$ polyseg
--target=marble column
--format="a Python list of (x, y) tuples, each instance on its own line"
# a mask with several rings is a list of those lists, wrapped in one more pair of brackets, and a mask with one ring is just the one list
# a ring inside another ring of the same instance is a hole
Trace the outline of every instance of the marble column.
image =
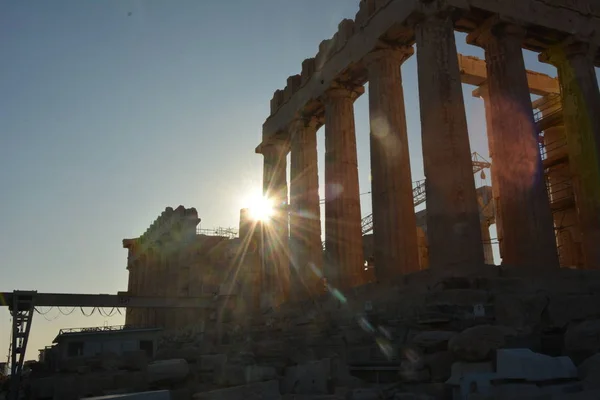
[(582, 250), (586, 269), (600, 269), (600, 199), (600, 95), (592, 57), (593, 52), (587, 44), (572, 42), (551, 49), (540, 56), (540, 60), (551, 63), (557, 67), (561, 88), (563, 112), (566, 131), (569, 161), (573, 182), (573, 188), (582, 237)]
[(289, 143), (282, 141), (276, 141), (262, 146), (261, 150), (264, 157), (263, 180), (263, 195), (273, 201), (274, 207), (274, 212), (269, 222), (262, 224), (263, 254), (265, 261), (264, 281), (268, 287), (266, 295), (270, 297), (276, 303), (280, 303), (289, 299), (289, 284), (290, 266), (288, 245), (289, 237), (288, 193), (287, 178), (287, 155), (289, 151)]
[(370, 140), (370, 151), (373, 221), (375, 274), (379, 282), (383, 282), (402, 274), (419, 271), (419, 259), (410, 162), (401, 71), (400, 66), (415, 52), (411, 46), (377, 49), (366, 57), (369, 84)]
[(292, 122), (290, 128), (291, 141), (290, 174), (290, 203), (291, 207), (290, 222), (290, 248), (292, 277), (291, 282), (292, 286), (291, 291), (296, 299), (316, 294), (322, 286), (319, 276), (312, 272), (314, 268), (322, 271), (323, 255), (321, 236), (321, 225), (318, 186), (317, 144), (316, 134), (318, 125), (315, 118), (305, 117), (299, 117)]
[(323, 100), (325, 104), (325, 145), (326, 149), (325, 160), (325, 205), (326, 277), (328, 282), (340, 290), (362, 284), (364, 280), (364, 255), (362, 239), (360, 200), (354, 114), (353, 103), (364, 91), (363, 87), (349, 89), (338, 84), (327, 91)]
[[(483, 99), (484, 105), (486, 124), (486, 130), (488, 142), (489, 155), (491, 160), (491, 166), (490, 170), (491, 174), (491, 180), (492, 194), (494, 207), (495, 221), (500, 258), (502, 259), (503, 251), (503, 244), (504, 232), (502, 223), (501, 206), (500, 185), (498, 177), (501, 172), (498, 169), (500, 164), (495, 164), (494, 141), (494, 137), (492, 123), (492, 108), (490, 102), (488, 84), (483, 84), (472, 93), (476, 97), (480, 97)], [(484, 242), (484, 258), (485, 256), (485, 244)], [(489, 226), (488, 228), (488, 235), (489, 233)]]
[(532, 268), (546, 269), (559, 267), (558, 257), (552, 219), (538, 142), (538, 135), (534, 120), (522, 50), (522, 43), (526, 32), (523, 28), (508, 24), (494, 22), (480, 28), (468, 36), (468, 42), (483, 47), (486, 55), (487, 78), (493, 135), (494, 159), (497, 175), (495, 179), (499, 182), (501, 200), (500, 204), (503, 230), (503, 264)]
[(427, 232), (429, 244), (429, 262), (432, 269), (442, 269), (481, 265), (484, 261), (479, 216), (462, 88), (454, 32), (453, 20), (446, 12), (428, 15), (416, 25), (416, 35), (419, 91), (424, 167), (426, 179), (427, 209)]

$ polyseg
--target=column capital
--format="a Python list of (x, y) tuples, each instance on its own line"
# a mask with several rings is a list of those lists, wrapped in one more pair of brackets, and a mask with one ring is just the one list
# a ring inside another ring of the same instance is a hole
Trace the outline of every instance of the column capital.
[(409, 58), (414, 54), (414, 47), (406, 45), (383, 45), (377, 48), (365, 56), (364, 61), (367, 68), (371, 68), (374, 64), (378, 64), (383, 61), (394, 62), (400, 66)]
[(490, 39), (495, 38), (504, 40), (508, 38), (522, 42), (525, 38), (527, 31), (519, 22), (499, 15), (494, 16), (489, 18), (475, 30), (467, 35), (466, 42), (469, 44), (485, 48), (489, 43)]
[(316, 116), (311, 114), (297, 113), (292, 119), (289, 125), (290, 127), (290, 133), (292, 136), (298, 127), (303, 128), (311, 128), (316, 131), (320, 121)]
[(261, 154), (265, 157), (273, 156), (289, 152), (289, 141), (281, 138), (277, 138), (262, 143), (257, 147), (255, 151), (257, 154)]
[(364, 94), (365, 90), (363, 86), (355, 86), (349, 85), (344, 83), (334, 82), (331, 87), (327, 89), (322, 99), (324, 103), (330, 103), (333, 101), (343, 99), (349, 99), (352, 101), (354, 101), (363, 94)]
[(557, 45), (551, 47), (539, 54), (538, 59), (540, 62), (550, 64), (556, 67), (560, 66), (568, 60), (580, 57), (587, 58), (593, 62), (596, 49), (596, 47), (580, 39), (574, 37), (570, 37), (565, 41)]

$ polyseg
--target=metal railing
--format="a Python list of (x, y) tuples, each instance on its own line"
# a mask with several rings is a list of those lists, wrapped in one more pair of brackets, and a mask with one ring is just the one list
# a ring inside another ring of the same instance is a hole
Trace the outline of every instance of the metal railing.
[(554, 107), (559, 107), (553, 111), (548, 113), (541, 110), (537, 110), (534, 114), (534, 119), (537, 124), (540, 121), (544, 118), (547, 118), (563, 112), (562, 111), (561, 96), (558, 94), (552, 94), (547, 96), (548, 101), (543, 104), (545, 110), (546, 109)]
[(59, 330), (59, 335), (71, 333), (92, 333), (97, 332), (116, 331), (120, 331), (142, 329), (150, 329), (154, 327), (142, 325), (133, 325), (129, 324), (129, 325), (100, 326), (94, 327), (72, 328), (64, 328)]
[(212, 229), (206, 229), (196, 228), (196, 235), (216, 236), (225, 237), (232, 239), (238, 237), (238, 230), (233, 228), (225, 228), (220, 227)]
[(566, 148), (567, 144), (567, 140), (565, 136), (563, 136), (553, 141), (548, 143), (540, 143), (540, 153), (542, 160), (547, 160), (550, 152), (550, 156), (552, 156), (555, 154), (551, 154), (561, 149)]

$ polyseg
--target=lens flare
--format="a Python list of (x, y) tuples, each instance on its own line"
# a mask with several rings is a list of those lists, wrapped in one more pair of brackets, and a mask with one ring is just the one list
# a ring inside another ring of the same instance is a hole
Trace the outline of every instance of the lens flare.
[(257, 221), (267, 221), (273, 216), (274, 212), (274, 204), (273, 200), (267, 198), (262, 196), (257, 196), (252, 198), (248, 202), (248, 206), (250, 213), (251, 218)]

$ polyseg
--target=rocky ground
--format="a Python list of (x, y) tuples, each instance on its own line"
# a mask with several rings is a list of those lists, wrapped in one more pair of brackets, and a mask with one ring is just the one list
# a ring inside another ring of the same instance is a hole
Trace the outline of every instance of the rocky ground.
[(224, 322), (220, 330), (188, 329), (165, 336), (154, 363), (131, 362), (94, 371), (85, 369), (32, 381), (32, 399), (75, 399), (79, 396), (162, 389), (171, 390), (171, 398), (176, 400), (281, 399), (323, 400), (334, 399), (600, 399), (600, 272), (561, 270), (551, 273), (539, 273), (487, 266), (446, 275), (424, 270), (385, 285), (371, 284), (342, 293), (334, 289), (323, 297), (299, 304), (288, 304), (248, 318), (234, 317)]

